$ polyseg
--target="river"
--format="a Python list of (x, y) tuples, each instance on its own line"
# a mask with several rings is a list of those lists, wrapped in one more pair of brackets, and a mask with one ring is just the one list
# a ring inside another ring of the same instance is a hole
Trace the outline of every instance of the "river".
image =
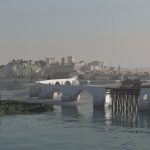
[(53, 111), (49, 111), (37, 113), (26, 113), (28, 114), (17, 113), (9, 114), (0, 116), (0, 150), (78, 150), (130, 150), (150, 150), (150, 112), (143, 112), (135, 114), (134, 119), (129, 117), (116, 114), (112, 114), (111, 109), (105, 109), (103, 110), (99, 108), (93, 109), (92, 101), (92, 97), (87, 93), (82, 93), (81, 98), (81, 103), (77, 105), (67, 106), (55, 106)]

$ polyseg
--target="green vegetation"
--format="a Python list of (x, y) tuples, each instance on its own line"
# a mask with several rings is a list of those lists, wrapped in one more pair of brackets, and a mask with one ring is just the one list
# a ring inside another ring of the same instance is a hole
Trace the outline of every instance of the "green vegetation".
[(48, 111), (53, 111), (53, 106), (49, 106), (44, 104), (34, 104), (30, 103), (18, 102), (4, 101), (0, 101), (0, 116), (8, 115), (19, 114), (25, 114), (36, 113)]

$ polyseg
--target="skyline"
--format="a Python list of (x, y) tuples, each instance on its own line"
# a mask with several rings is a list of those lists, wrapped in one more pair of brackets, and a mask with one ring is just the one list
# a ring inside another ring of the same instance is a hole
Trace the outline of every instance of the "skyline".
[(149, 67), (150, 32), (149, 28), (150, 24), (149, 13), (150, 15), (150, 1), (146, 0), (141, 1), (139, 0), (122, 1), (118, 0), (106, 0), (108, 1), (96, 0), (91, 1), (89, 0), (64, 0), (60, 1), (52, 0), (25, 0), (7, 0), (9, 1), (1, 0), (0, 3), (0, 19), (1, 17), (0, 26), (0, 49), (1, 53), (0, 58), (0, 64), (6, 64), (13, 59), (34, 59), (32, 60), (44, 59), (47, 57), (54, 57), (58, 59), (69, 55), (74, 56), (77, 61), (80, 60), (90, 61), (95, 60), (101, 60), (113, 66), (117, 66), (120, 65), (124, 67)]

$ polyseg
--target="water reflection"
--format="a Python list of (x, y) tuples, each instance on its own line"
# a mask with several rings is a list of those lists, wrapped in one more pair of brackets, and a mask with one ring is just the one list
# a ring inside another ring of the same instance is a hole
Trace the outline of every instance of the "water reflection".
[(93, 112), (92, 121), (93, 123), (97, 123), (102, 122), (100, 123), (105, 123), (105, 113), (104, 109), (99, 108), (95, 107), (93, 107)]
[(105, 123), (110, 125), (113, 126), (118, 126), (130, 128), (150, 128), (150, 112), (132, 112), (124, 113), (120, 112), (114, 113), (111, 108), (109, 109), (105, 109)]
[[(95, 123), (102, 124), (109, 126), (119, 126), (127, 128), (150, 128), (150, 112), (127, 112), (123, 113), (121, 110), (120, 112), (118, 111), (116, 112), (112, 111), (111, 107), (107, 107), (104, 109), (100, 108), (96, 108), (90, 103), (85, 103), (83, 104), (77, 104), (69, 106), (60, 106), (58, 107), (59, 109), (57, 110), (57, 106), (54, 110), (44, 114), (47, 115), (45, 116), (52, 115), (57, 116), (59, 114), (61, 118), (61, 120), (68, 122), (68, 121), (72, 122), (71, 121), (75, 122), (85, 120), (85, 119), (95, 124)], [(26, 106), (20, 104), (20, 112), (18, 109), (15, 113), (14, 109), (17, 109), (18, 105), (13, 105), (10, 107), (4, 108), (4, 105), (0, 105), (0, 113), (1, 111), (0, 120), (0, 125), (1, 123), (1, 119), (3, 116), (10, 115), (20, 114), (22, 115), (29, 114), (28, 112), (24, 113), (23, 109), (26, 108), (30, 109), (28, 108), (30, 107)], [(45, 112), (47, 111), (46, 109)]]
[(62, 106), (61, 111), (62, 118), (63, 117), (68, 117), (73, 118), (77, 118), (81, 116), (78, 110), (78, 107), (75, 105), (71, 105), (73, 106)]
[[(150, 128), (150, 112), (139, 112), (133, 113), (132, 111), (132, 114), (128, 113), (122, 114), (124, 113), (113, 113), (112, 109), (110, 108), (104, 108), (106, 109), (98, 108), (93, 108), (92, 116), (89, 115), (88, 117), (91, 118), (93, 123), (99, 123), (111, 126), (119, 126), (127, 128)], [(82, 106), (75, 105), (73, 106), (64, 106), (63, 105), (61, 114), (63, 119), (67, 117), (68, 117), (76, 119), (83, 119), (87, 118), (87, 115), (89, 110), (86, 111), (88, 112), (81, 113), (80, 110)]]
[(138, 126), (142, 128), (150, 128), (150, 112), (141, 112), (140, 114), (139, 112), (138, 119)]
[(111, 125), (126, 127), (138, 127), (139, 115), (137, 112), (133, 113), (127, 112), (129, 113), (116, 112), (118, 113), (112, 112), (111, 123)]

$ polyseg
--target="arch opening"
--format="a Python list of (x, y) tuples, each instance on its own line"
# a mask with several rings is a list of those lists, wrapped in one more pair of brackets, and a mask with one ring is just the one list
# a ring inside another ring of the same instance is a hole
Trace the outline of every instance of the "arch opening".
[(64, 94), (60, 91), (56, 91), (54, 92), (53, 93), (53, 99), (61, 100), (63, 95)]
[(60, 83), (58, 82), (56, 82), (55, 85), (60, 85)]
[(85, 90), (79, 90), (75, 95), (75, 100), (78, 101), (89, 102), (93, 102), (93, 96), (89, 91)]
[(66, 80), (65, 85), (71, 85), (71, 84), (68, 80), (67, 82)]
[(85, 90), (82, 90), (78, 91), (76, 98), (76, 99), (78, 106), (77, 105), (79, 113), (84, 116), (90, 116), (88, 115), (92, 116), (94, 111), (93, 108), (93, 97), (91, 93), (89, 91)]
[(61, 100), (63, 95), (62, 91), (56, 88), (54, 89), (50, 92), (51, 98), (52, 99), (57, 100)]

